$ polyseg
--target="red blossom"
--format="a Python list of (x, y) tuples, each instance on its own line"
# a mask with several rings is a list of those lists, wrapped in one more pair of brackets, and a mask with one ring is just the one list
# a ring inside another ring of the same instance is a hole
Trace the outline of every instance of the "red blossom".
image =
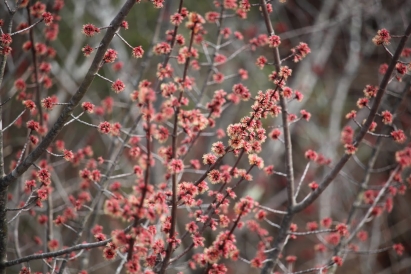
[(290, 77), (292, 73), (292, 69), (291, 69), (287, 66), (282, 66), (280, 69), (279, 74), (278, 72), (279, 77), (281, 77), (285, 80), (286, 80)]
[(39, 123), (32, 120), (31, 120), (27, 122), (26, 125), (29, 129), (35, 131), (39, 131), (40, 127)]
[(411, 55), (411, 48), (404, 48), (401, 53), (401, 56), (404, 57), (410, 57)]
[(31, 274), (31, 272), (29, 268), (25, 267), (21, 268), (21, 269), (19, 273), (20, 274)]
[(279, 36), (275, 35), (272, 35), (268, 37), (268, 44), (270, 48), (274, 48), (278, 47), (281, 43), (281, 40)]
[(291, 49), (291, 53), (292, 52), (294, 56), (293, 60), (295, 61), (293, 62), (298, 62), (302, 60), (302, 59), (306, 57), (306, 55), (310, 53), (311, 51), (307, 44), (302, 42), (299, 42), (301, 43), (297, 46)]
[(354, 132), (354, 131), (350, 126), (346, 126), (341, 133), (341, 140), (343, 144), (351, 144), (353, 140)]
[(306, 226), (307, 230), (310, 231), (314, 231), (318, 229), (318, 225), (317, 222), (308, 222)]
[(368, 233), (366, 231), (362, 230), (358, 232), (356, 236), (357, 236), (357, 237), (360, 241), (365, 242), (368, 238)]
[(390, 41), (391, 37), (389, 31), (383, 28), (384, 29), (378, 30), (377, 34), (372, 40), (375, 45), (386, 45), (390, 44)]
[(279, 139), (279, 138), (281, 135), (281, 130), (277, 128), (273, 130), (272, 130), (269, 136), (273, 139), (275, 140)]
[(392, 131), (390, 134), (394, 140), (395, 142), (400, 143), (404, 143), (406, 139), (406, 137), (403, 130), (399, 129), (399, 130)]
[(267, 62), (267, 58), (263, 56), (259, 56), (261, 57), (258, 57), (256, 61), (256, 65), (261, 69), (263, 69), (265, 65)]
[(400, 256), (402, 256), (404, 252), (404, 246), (401, 244), (394, 244), (393, 247), (394, 251)]
[(230, 36), (232, 32), (230, 28), (226, 27), (224, 28), (220, 31), (221, 35), (223, 35), (224, 39), (228, 39)]
[(39, 68), (41, 72), (48, 73), (51, 71), (51, 64), (46, 62), (42, 62), (41, 64), (40, 62)]
[(258, 167), (260, 169), (264, 168), (264, 162), (262, 158), (257, 156), (256, 154), (250, 154), (248, 157), (248, 158), (250, 165), (254, 165)]
[[(34, 17), (38, 18), (44, 13), (46, 9), (46, 5), (45, 4), (40, 2), (41, 1), (36, 1), (30, 8), (30, 12)], [(24, 3), (23, 6), (24, 8)], [(28, 4), (28, 1), (27, 2)]]
[(10, 34), (6, 33), (4, 33), (0, 35), (0, 42), (1, 46), (8, 46), (12, 43), (12, 39)]
[(54, 107), (55, 103), (55, 99), (51, 97), (49, 97), (42, 99), (41, 102), (42, 107), (48, 110), (50, 110)]
[(367, 98), (361, 98), (359, 99), (358, 99), (357, 103), (357, 107), (360, 109), (364, 108), (362, 107), (367, 107), (369, 102), (369, 99)]
[(121, 80), (117, 79), (117, 80), (113, 82), (111, 87), (114, 92), (117, 93), (124, 91), (125, 87), (125, 85)]
[(38, 136), (30, 135), (30, 141), (33, 145), (37, 145), (38, 141), (39, 143), (39, 138), (36, 137)]
[(27, 42), (23, 43), (22, 48), (24, 51), (29, 51), (32, 47), (32, 43), (29, 41), (25, 41)]
[(301, 110), (300, 112), (302, 116), (300, 117), (303, 119), (307, 121), (309, 121), (311, 117), (311, 114), (305, 110)]
[(242, 100), (247, 101), (251, 96), (251, 95), (247, 87), (240, 83), (241, 84), (235, 84), (232, 89), (233, 93), (238, 95), (240, 96)]
[(219, 13), (217, 12), (207, 12), (205, 15), (205, 19), (210, 23), (216, 23), (218, 21), (219, 17)]
[(348, 229), (346, 224), (341, 223), (337, 225), (336, 224), (336, 229), (338, 233), (342, 236), (347, 236), (348, 234)]
[(41, 43), (36, 43), (35, 45), (35, 49), (37, 53), (41, 55), (45, 55), (47, 52), (47, 46), (45, 44)]
[(91, 37), (100, 32), (100, 29), (95, 26), (92, 24), (85, 24), (87, 25), (83, 25), (82, 32), (84, 34), (89, 37)]
[(89, 113), (93, 113), (94, 109), (95, 106), (92, 103), (88, 102), (83, 102), (81, 106), (82, 106), (83, 110)]
[(23, 79), (19, 78), (20, 79), (17, 79), (14, 83), (15, 88), (20, 91), (24, 91), (26, 88), (26, 84)]
[(305, 158), (311, 161), (315, 161), (316, 160), (318, 156), (317, 152), (314, 151), (310, 149), (306, 151), (305, 154)]
[(354, 110), (350, 111), (350, 112), (346, 114), (345, 118), (348, 119), (354, 119), (356, 116), (357, 112)]
[(72, 151), (64, 149), (63, 154), (63, 158), (67, 161), (71, 161), (74, 157), (74, 155)]
[(402, 76), (403, 75), (407, 72), (407, 66), (401, 63), (397, 63), (396, 65), (396, 69), (398, 73)]
[(173, 70), (169, 63), (165, 68), (164, 67), (163, 69), (162, 64), (158, 64), (156, 76), (160, 79), (158, 80), (162, 80), (166, 78), (171, 78), (173, 74)]
[(382, 121), (384, 124), (388, 124), (388, 125), (392, 123), (393, 121), (393, 115), (387, 110), (386, 110), (381, 113)]
[(225, 151), (225, 147), (222, 142), (217, 142), (212, 145), (212, 149), (211, 149), (215, 155), (216, 154), (219, 157), (223, 156), (226, 152)]
[(34, 101), (30, 100), (25, 100), (22, 102), (24, 106), (32, 112), (35, 110), (36, 110), (36, 103), (35, 105)]
[(133, 57), (138, 58), (142, 58), (143, 54), (144, 54), (144, 50), (143, 50), (142, 46), (137, 46), (139, 47), (135, 47), (132, 49), (132, 53)]
[(12, 50), (13, 49), (9, 46), (2, 46), (4, 47), (0, 48), (0, 55), (4, 55), (6, 56), (10, 54), (11, 54)]
[(215, 155), (211, 154), (204, 154), (203, 157), (203, 163), (206, 165), (211, 165), (215, 163), (217, 159), (217, 157)]
[(127, 21), (123, 20), (120, 26), (125, 29), (127, 30), (129, 27), (129, 25)]
[(288, 263), (292, 263), (296, 262), (297, 258), (296, 256), (290, 255), (286, 257), (286, 262)]
[(215, 170), (211, 170), (208, 174), (208, 177), (210, 181), (212, 184), (216, 184), (220, 182), (222, 178), (221, 179), (221, 174), (218, 170), (214, 169)]
[(380, 65), (379, 69), (379, 73), (383, 75), (385, 74), (388, 68), (388, 64), (384, 63), (385, 64)]
[(82, 48), (82, 53), (83, 51), (84, 56), (88, 57), (94, 50), (91, 46), (87, 45)]
[(244, 38), (244, 37), (240, 32), (236, 31), (235, 30), (234, 35), (237, 40), (243, 40)]
[(334, 263), (338, 266), (342, 266), (343, 262), (343, 259), (341, 257), (337, 256), (333, 256), (332, 259)]
[(317, 244), (314, 246), (314, 250), (320, 252), (325, 252), (327, 249), (325, 245), (321, 244)]
[(171, 52), (171, 48), (169, 44), (165, 42), (161, 42), (156, 45), (155, 46), (153, 50), (156, 55), (167, 54)]
[(167, 167), (168, 171), (172, 174), (181, 173), (184, 169), (184, 165), (182, 160), (180, 159), (172, 159), (169, 163)]
[(175, 25), (177, 26), (181, 24), (184, 18), (180, 13), (176, 13), (170, 16), (170, 20), (171, 24)]
[(384, 210), (382, 206), (376, 206), (372, 208), (371, 215), (374, 216), (380, 216), (383, 212)]
[(213, 81), (217, 83), (222, 83), (224, 80), (224, 74), (220, 73), (217, 73), (213, 75)]
[(98, 130), (102, 133), (106, 134), (110, 133), (111, 129), (111, 124), (109, 122), (105, 121), (103, 122), (101, 122), (98, 127)]
[(56, 250), (58, 248), (59, 244), (58, 240), (52, 239), (54, 240), (51, 240), (48, 242), (48, 246), (51, 251)]
[(345, 153), (351, 155), (356, 154), (354, 153), (358, 150), (357, 149), (353, 144), (345, 144)]
[(50, 26), (53, 21), (54, 18), (53, 17), (50, 12), (46, 12), (42, 14), (43, 19), (46, 26)]
[(329, 228), (330, 227), (332, 223), (332, 219), (328, 217), (325, 218), (321, 220), (321, 225), (326, 228)]
[(331, 233), (325, 237), (326, 241), (330, 244), (335, 246), (339, 244), (341, 237), (339, 233)]
[(104, 62), (107, 63), (113, 63), (117, 57), (117, 51), (116, 51), (113, 49), (108, 49), (105, 53), (103, 59)]
[(239, 199), (241, 200), (235, 204), (234, 209), (235, 213), (238, 215), (244, 216), (249, 213), (250, 213), (254, 206), (254, 202), (252, 198), (248, 196), (244, 198)]
[(227, 59), (227, 57), (222, 54), (218, 54), (214, 57), (214, 61), (216, 64), (217, 65), (225, 63)]
[(155, 8), (163, 8), (163, 4), (165, 0), (151, 0)]
[(314, 191), (319, 187), (318, 183), (317, 183), (314, 181), (308, 184), (308, 186), (312, 189), (310, 190)]
[(103, 257), (107, 260), (113, 260), (116, 256), (116, 247), (113, 243), (109, 243), (103, 250)]
[(115, 63), (110, 67), (112, 67), (114, 71), (118, 71), (122, 69), (124, 65), (123, 62), (119, 61), (121, 62), (117, 62)]
[(49, 185), (50, 183), (51, 174), (50, 173), (47, 169), (43, 168), (37, 172), (37, 177), (41, 183), (43, 183), (45, 185)]
[(270, 175), (274, 173), (274, 167), (275, 166), (271, 165), (269, 166), (268, 166), (264, 168), (264, 172), (268, 175)]

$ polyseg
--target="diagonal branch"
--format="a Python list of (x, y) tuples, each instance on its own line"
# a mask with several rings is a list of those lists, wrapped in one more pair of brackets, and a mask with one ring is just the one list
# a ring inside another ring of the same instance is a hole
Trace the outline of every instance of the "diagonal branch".
[(69, 102), (63, 110), (58, 119), (40, 144), (10, 173), (0, 180), (0, 188), (6, 187), (16, 180), (19, 177), (39, 158), (56, 137), (62, 129), (65, 123), (69, 118), (74, 109), (79, 103), (90, 87), (96, 75), (100, 68), (105, 53), (112, 39), (119, 28), (121, 23), (129, 12), (135, 3), (135, 0), (127, 0), (117, 15), (112, 21), (104, 37), (101, 42), (94, 59), (83, 81), (77, 91), (72, 97)]
[[(387, 70), (379, 86), (378, 92), (375, 98), (369, 114), (367, 119), (361, 130), (357, 135), (353, 143), (354, 147), (358, 147), (361, 141), (362, 141), (375, 117), (380, 105), (387, 86), (390, 81), (393, 72), (395, 68), (406, 42), (411, 34), (411, 24), (409, 24), (405, 32), (400, 41), (394, 54)], [(332, 182), (342, 169), (351, 156), (350, 154), (344, 154), (339, 161), (333, 169), (323, 180), (320, 184), (318, 188), (314, 191), (302, 201), (295, 206), (294, 211), (295, 213), (300, 212), (306, 208), (315, 201), (328, 186)]]

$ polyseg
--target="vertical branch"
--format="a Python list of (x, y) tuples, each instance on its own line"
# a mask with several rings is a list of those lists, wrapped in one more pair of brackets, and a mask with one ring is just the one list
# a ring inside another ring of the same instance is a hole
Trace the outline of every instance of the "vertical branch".
[[(7, 186), (3, 187), (0, 187), (0, 263), (1, 261), (0, 268), (0, 272), (1, 274), (5, 273), (5, 268), (3, 265), (7, 258), (7, 235), (8, 233), (7, 228), (6, 211), (7, 199), (7, 195), (8, 187)], [(0, 176), (2, 179), (5, 175), (4, 170), (4, 162), (3, 139), (3, 115), (2, 102), (0, 102)], [(3, 78), (6, 62), (6, 56), (1, 54), (0, 69), (0, 89)], [(0, 101), (2, 97), (0, 95)]]
[(222, 35), (221, 31), (223, 23), (224, 5), (221, 5), (221, 6), (217, 30), (217, 36), (216, 47), (211, 58), (211, 63), (204, 81), (203, 85), (202, 85), (199, 97), (199, 102), (200, 102), (206, 90), (208, 81), (209, 81), (210, 77), (212, 74), (213, 68), (215, 65), (215, 58), (219, 50), (220, 44), (221, 46)]
[[(6, 216), (7, 210), (6, 212), (7, 204), (7, 197), (8, 187), (7, 186), (3, 187), (0, 187), (0, 273), (3, 274), (5, 273), (5, 268), (3, 265), (7, 258), (7, 241), (8, 229)], [(2, 101), (0, 104), (0, 178), (3, 178), (5, 174), (4, 169), (4, 162), (3, 139), (3, 116)], [(6, 58), (3, 54), (2, 57), (0, 76), (2, 79), (4, 72), (6, 62)], [(0, 87), (1, 85), (1, 78), (0, 80)], [(1, 95), (0, 98), (1, 101)]]
[[(172, 176), (172, 188), (171, 223), (171, 227), (170, 231), (169, 236), (170, 241), (167, 247), (165, 258), (164, 258), (160, 272), (161, 274), (165, 273), (166, 268), (171, 257), (173, 250), (174, 241), (173, 238), (175, 235), (176, 218), (177, 208), (177, 175), (175, 171)], [(178, 101), (180, 104), (185, 90), (184, 83), (187, 76), (189, 63), (190, 61), (191, 51), (193, 44), (195, 34), (196, 22), (195, 22), (192, 28), (190, 43), (188, 49), (188, 56), (186, 59), (183, 75), (181, 82), (181, 89)], [(180, 112), (180, 106), (177, 106), (175, 110), (173, 127), (172, 142), (172, 159), (176, 159), (177, 155), (177, 138), (178, 120), (178, 116)]]
[(274, 248), (267, 254), (267, 258), (269, 259), (262, 269), (260, 273), (263, 274), (269, 274), (273, 273), (273, 268), (277, 265), (279, 258), (280, 255), (285, 245), (288, 235), (288, 231), (291, 225), (294, 214), (293, 212), (288, 212), (283, 218), (280, 225), (280, 230), (277, 237), (276, 238), (274, 244)]
[[(162, 68), (165, 68), (167, 65), (171, 57), (172, 52), (176, 41), (176, 39), (178, 28), (180, 26), (176, 25), (174, 28), (174, 33), (173, 31), (172, 39), (170, 43), (170, 47), (171, 47), (170, 53), (167, 54), (162, 64)], [(156, 85), (155, 85), (154, 89), (156, 92), (158, 91), (162, 81), (158, 80)], [(185, 0), (180, 0), (179, 6), (178, 13), (181, 13), (183, 5), (183, 1)]]
[[(7, 259), (7, 240), (8, 234), (7, 211), (7, 202), (8, 186), (4, 185), (0, 187), (0, 274), (6, 274), (6, 268), (4, 265)], [(4, 103), (2, 101), (2, 94), (0, 94), (0, 178), (4, 179), (5, 173), (4, 166), (3, 133), (3, 111), (2, 107)], [(0, 54), (0, 91), (1, 91), (5, 70), (7, 59), (7, 54)], [(8, 32), (11, 33), (13, 21), (13, 17), (15, 13), (15, 10), (11, 10), (7, 5), (10, 17), (10, 20), (8, 28)]]
[[(147, 114), (146, 117), (147, 128), (146, 131), (146, 140), (147, 152), (146, 167), (144, 177), (144, 187), (142, 191), (141, 197), (133, 224), (133, 228), (136, 228), (138, 225), (140, 220), (141, 210), (143, 209), (144, 205), (144, 201), (147, 194), (148, 186), (150, 179), (151, 156), (151, 131), (150, 118), (151, 120), (150, 114)], [(132, 260), (133, 254), (134, 249), (135, 237), (132, 237), (130, 240), (128, 252), (127, 257), (127, 261), (128, 261)], [(148, 109), (152, 107), (152, 104), (147, 100), (146, 102), (146, 106)], [(147, 112), (150, 113), (149, 109)]]
[[(171, 52), (174, 47), (176, 39), (178, 27), (178, 25), (177, 24), (174, 28), (174, 30), (172, 38), (170, 45), (171, 49), (170, 54), (167, 54), (165, 59), (162, 65), (163, 69), (167, 65), (169, 61), (171, 56)], [(179, 6), (178, 13), (181, 13), (183, 5), (183, 0), (180, 0)], [(157, 92), (158, 87), (156, 87), (155, 89)], [(160, 81), (158, 81), (158, 85), (160, 85)]]
[[(0, 273), (2, 274), (6, 273), (4, 263), (6, 262), (7, 256), (7, 241), (8, 229), (7, 224), (6, 213), (7, 197), (8, 187), (1, 187), (0, 190), (0, 261)], [(3, 160), (3, 149), (1, 148), (0, 156)], [(4, 147), (3, 146), (2, 142), (0, 143), (1, 147)], [(4, 174), (4, 171), (2, 167), (3, 172), (1, 173)], [(0, 137), (2, 139), (3, 139), (1, 135)]]
[[(292, 149), (291, 136), (287, 118), (288, 114), (286, 101), (284, 97), (280, 95), (280, 102), (284, 135), (285, 152), (287, 183), (288, 212), (283, 218), (280, 231), (274, 243), (274, 248), (266, 255), (270, 260), (266, 263), (261, 272), (261, 273), (266, 274), (271, 273), (273, 269), (276, 265), (279, 257), (285, 245), (287, 237), (287, 233), (290, 227), (294, 215), (293, 208), (295, 203), (294, 188), (294, 177), (292, 153)], [(275, 35), (275, 33), (270, 20), (265, 0), (260, 0), (260, 5), (264, 19), (268, 34), (271, 35)], [(280, 70), (281, 66), (281, 61), (278, 48), (274, 48), (274, 64), (277, 74)]]
[[(37, 54), (36, 55), (35, 43), (34, 39), (33, 28), (29, 28), (29, 38), (32, 45), (31, 48), (31, 52), (33, 64), (34, 78), (36, 92), (35, 93), (36, 102), (38, 107), (39, 115), (39, 121), (41, 126), (43, 126), (43, 116), (41, 102), (40, 89), (40, 85), (39, 78)], [(30, 27), (32, 23), (32, 22), (30, 14), (30, 5), (27, 5), (26, 11), (27, 9), (28, 23)]]
[[(44, 244), (44, 248), (47, 252), (51, 251), (48, 245), (48, 244), (53, 238), (53, 200), (51, 195), (50, 194), (47, 198), (46, 203), (46, 211), (48, 219), (46, 224), (46, 228), (45, 235), (46, 240)], [(43, 271), (45, 272), (49, 271), (48, 266), (47, 264), (43, 264)], [(49, 158), (51, 157), (46, 157)]]
[[(284, 135), (285, 153), (287, 181), (287, 186), (288, 206), (290, 210), (295, 204), (294, 189), (294, 174), (293, 165), (292, 150), (291, 135), (288, 122), (288, 117), (287, 104), (286, 100), (284, 96), (280, 95), (280, 103), (282, 115), (282, 119)], [(260, 0), (260, 7), (261, 7), (267, 31), (269, 35), (275, 35), (275, 33), (270, 20), (268, 11), (266, 5), (265, 0)], [(279, 52), (278, 47), (273, 48), (274, 62), (274, 66), (278, 74), (280, 71), (281, 65), (281, 61)]]

